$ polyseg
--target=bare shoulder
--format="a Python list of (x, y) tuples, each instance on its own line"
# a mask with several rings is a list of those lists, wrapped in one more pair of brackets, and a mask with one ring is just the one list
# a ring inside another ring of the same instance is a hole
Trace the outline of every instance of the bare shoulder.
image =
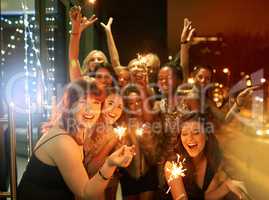
[(58, 155), (59, 154), (63, 151), (65, 152), (74, 151), (79, 151), (79, 145), (77, 144), (72, 136), (60, 129), (54, 128), (53, 128), (48, 132), (48, 136), (46, 137), (53, 138), (49, 145), (48, 146), (47, 150), (50, 155), (56, 154), (55, 153), (56, 151)]

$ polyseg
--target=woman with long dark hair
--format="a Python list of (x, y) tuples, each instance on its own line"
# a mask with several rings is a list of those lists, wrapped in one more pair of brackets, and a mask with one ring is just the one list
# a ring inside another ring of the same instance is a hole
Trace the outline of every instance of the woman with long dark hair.
[(221, 199), (230, 192), (234, 193), (240, 200), (242, 198), (243, 194), (239, 188), (234, 184), (234, 180), (227, 178), (221, 181), (218, 176), (221, 170), (222, 162), (223, 158), (216, 138), (213, 132), (213, 125), (198, 115), (195, 115), (183, 122), (181, 126), (177, 152), (181, 156), (186, 159), (184, 166), (186, 170), (185, 176), (176, 178), (171, 180), (171, 173), (172, 165), (171, 161), (167, 161), (165, 165), (165, 176), (169, 186), (171, 187), (172, 196), (174, 200), (187, 199), (191, 200), (214, 199)]

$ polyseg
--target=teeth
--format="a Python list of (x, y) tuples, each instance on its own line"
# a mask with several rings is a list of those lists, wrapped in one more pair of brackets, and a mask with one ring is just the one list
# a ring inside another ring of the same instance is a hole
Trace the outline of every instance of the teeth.
[(108, 115), (113, 118), (117, 116), (113, 113), (110, 113), (109, 111)]
[(89, 119), (93, 119), (94, 117), (94, 115), (84, 114), (86, 115), (83, 115), (84, 118)]
[(189, 147), (192, 148), (198, 145), (196, 144), (188, 144)]

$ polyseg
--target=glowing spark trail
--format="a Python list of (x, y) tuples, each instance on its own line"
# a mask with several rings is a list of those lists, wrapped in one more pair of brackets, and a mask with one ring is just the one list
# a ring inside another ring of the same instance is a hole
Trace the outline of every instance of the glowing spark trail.
[(126, 128), (121, 126), (119, 126), (115, 128), (114, 129), (115, 132), (121, 141), (122, 138), (125, 134)]
[[(180, 156), (181, 155), (177, 154), (177, 161), (172, 161), (172, 165), (171, 168), (167, 168), (166, 170), (170, 173), (170, 176), (168, 180), (168, 183), (180, 177), (180, 176), (183, 177), (185, 176), (185, 171), (188, 170), (183, 167), (183, 162), (184, 164), (185, 160), (184, 158), (183, 161), (180, 161)], [(171, 189), (171, 187), (169, 187), (166, 193), (170, 193), (169, 192)]]

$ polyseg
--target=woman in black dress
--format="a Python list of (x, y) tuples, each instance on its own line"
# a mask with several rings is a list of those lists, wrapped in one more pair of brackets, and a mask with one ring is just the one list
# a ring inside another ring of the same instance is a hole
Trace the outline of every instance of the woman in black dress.
[(90, 180), (83, 165), (83, 146), (84, 140), (87, 135), (87, 130), (93, 126), (99, 117), (100, 113), (101, 104), (92, 86), (85, 81), (81, 80), (72, 83), (67, 86), (64, 94), (64, 98), (60, 114), (59, 121), (44, 134), (37, 143), (30, 161), (19, 185), (18, 190), (17, 198), (25, 200), (33, 200), (74, 199), (74, 196), (84, 199), (92, 199), (102, 193), (106, 187), (117, 166), (124, 167), (128, 166), (132, 159), (134, 150), (133, 147), (124, 146), (110, 155), (96, 174)]
[(180, 131), (180, 136), (178, 149), (178, 153), (186, 159), (184, 166), (187, 170), (184, 176), (171, 180), (171, 171), (172, 163), (168, 160), (165, 165), (165, 176), (169, 186), (171, 187), (171, 193), (174, 200), (185, 200), (187, 199), (192, 200), (215, 199), (221, 199), (230, 192), (234, 193), (240, 200), (243, 195), (240, 189), (236, 186), (235, 181), (220, 175), (225, 173), (221, 169), (222, 157), (217, 140), (212, 131), (213, 130), (212, 123), (206, 122), (201, 116), (196, 115), (183, 122)]

